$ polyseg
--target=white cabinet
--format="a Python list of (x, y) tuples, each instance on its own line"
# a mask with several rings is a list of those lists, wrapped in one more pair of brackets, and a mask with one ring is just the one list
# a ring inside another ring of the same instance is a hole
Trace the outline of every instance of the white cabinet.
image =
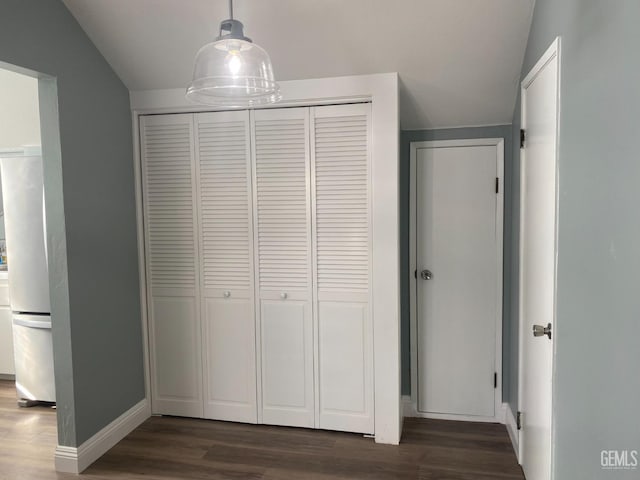
[(204, 374), (204, 417), (212, 419), (256, 423), (257, 419), (256, 378), (256, 348), (253, 281), (252, 201), (249, 111), (195, 114), (196, 164), (198, 192), (198, 221), (200, 248), (203, 356)]
[(12, 325), (12, 316), (8, 296), (8, 284), (6, 279), (0, 279), (0, 375), (15, 375), (14, 356)]
[(223, 420), (374, 433), (373, 378), (373, 334), (371, 308), (372, 248), (370, 185), (370, 104), (142, 116), (141, 129), (153, 412)]
[(253, 113), (254, 148), (254, 196), (256, 204), (255, 225), (257, 278), (259, 289), (259, 322), (261, 333), (262, 406), (262, 419), (263, 423), (308, 427), (315, 427), (314, 403), (312, 290), (311, 265), (311, 234), (309, 140), (309, 108), (292, 108), (275, 110), (261, 110)]

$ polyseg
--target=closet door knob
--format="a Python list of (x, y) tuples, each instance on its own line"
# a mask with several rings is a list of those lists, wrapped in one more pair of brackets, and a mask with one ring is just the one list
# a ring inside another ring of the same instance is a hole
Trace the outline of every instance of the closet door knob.
[(229, 298), (231, 296), (231, 292), (229, 291), (224, 291), (223, 295), (225, 299), (226, 298)]
[(280, 294), (280, 298), (284, 300), (287, 299), (288, 295), (286, 292), (284, 292)]

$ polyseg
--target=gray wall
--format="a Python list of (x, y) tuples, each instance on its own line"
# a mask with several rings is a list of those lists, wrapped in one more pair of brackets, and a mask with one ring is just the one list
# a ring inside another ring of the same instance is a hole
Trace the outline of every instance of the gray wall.
[[(640, 162), (638, 156), (638, 139), (640, 135), (640, 56), (637, 49), (640, 44), (640, 2), (636, 0), (537, 0), (522, 72), (524, 77), (558, 34), (562, 37), (559, 172), (559, 200), (556, 345), (553, 415), (553, 471), (555, 480), (609, 479), (638, 479), (640, 469), (603, 471), (600, 465), (600, 450), (640, 450), (640, 417), (637, 410), (640, 403), (640, 285), (637, 278), (640, 267)], [(520, 122), (517, 114), (514, 118), (514, 130)]]
[(511, 379), (514, 373), (509, 369), (514, 363), (517, 376), (517, 355), (512, 362), (510, 345), (506, 340), (512, 337), (510, 315), (511, 307), (511, 274), (513, 270), (512, 233), (512, 180), (513, 176), (512, 161), (512, 130), (510, 125), (498, 126), (429, 130), (409, 130), (401, 132), (400, 179), (400, 195), (401, 279), (402, 387), (402, 393), (408, 396), (411, 392), (410, 334), (409, 235), (409, 199), (410, 143), (417, 141), (484, 138), (504, 138), (505, 142), (504, 229), (504, 268), (503, 333), (505, 341), (503, 345), (503, 396), (507, 402), (511, 391)]
[(131, 125), (128, 91), (61, 2), (57, 0), (3, 0), (0, 4), (0, 61), (41, 73), (39, 89), (45, 175), (55, 366), (58, 407), (58, 436), (60, 445), (78, 446), (144, 397), (143, 357), (138, 272)]

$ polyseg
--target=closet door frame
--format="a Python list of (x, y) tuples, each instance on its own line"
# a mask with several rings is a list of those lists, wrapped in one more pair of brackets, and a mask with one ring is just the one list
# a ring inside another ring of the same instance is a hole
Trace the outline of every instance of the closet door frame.
[[(312, 106), (365, 102), (371, 102), (371, 163), (373, 259), (372, 266), (372, 314), (374, 329), (374, 355), (375, 439), (377, 443), (399, 444), (404, 416), (401, 389), (400, 312), (399, 167), (400, 133), (399, 112), (399, 81), (397, 73), (377, 74), (288, 81), (279, 82), (283, 99), (273, 107)], [(147, 278), (145, 271), (145, 252), (141, 187), (140, 141), (139, 116), (148, 114), (185, 113), (212, 111), (217, 109), (206, 106), (192, 104), (185, 99), (183, 88), (131, 91), (130, 98), (134, 139), (133, 146), (134, 150), (133, 163), (136, 182), (140, 287), (141, 300), (146, 298)], [(144, 348), (145, 358), (146, 398), (150, 399), (148, 351), (148, 307), (143, 300), (141, 320), (145, 337)]]

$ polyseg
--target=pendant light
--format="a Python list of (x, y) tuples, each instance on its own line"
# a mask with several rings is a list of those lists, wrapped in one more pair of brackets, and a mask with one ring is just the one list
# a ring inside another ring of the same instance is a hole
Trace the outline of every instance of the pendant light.
[(237, 107), (248, 107), (276, 102), (281, 99), (279, 87), (275, 81), (271, 62), (267, 52), (243, 34), (243, 24), (233, 18), (233, 0), (229, 0), (229, 8), (230, 18), (221, 22), (219, 35), (215, 41), (202, 47), (196, 55), (192, 82), (186, 92), (187, 99), (195, 103), (218, 106)]

